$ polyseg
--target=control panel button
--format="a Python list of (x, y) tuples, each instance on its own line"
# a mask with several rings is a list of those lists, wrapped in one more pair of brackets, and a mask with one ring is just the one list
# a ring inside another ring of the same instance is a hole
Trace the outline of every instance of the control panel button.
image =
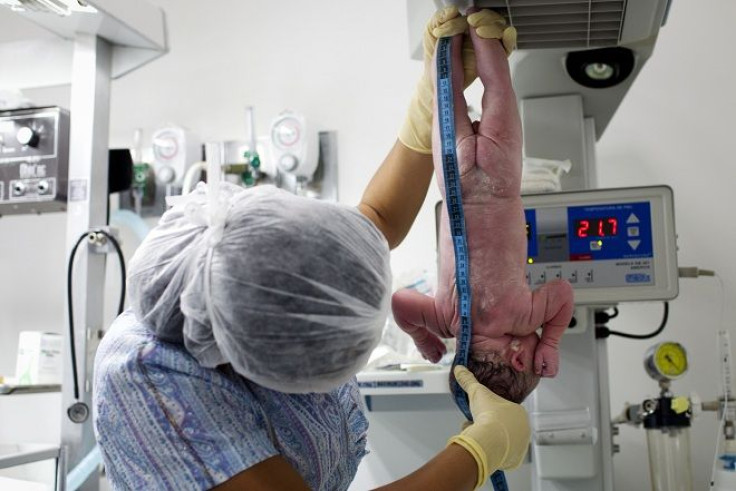
[(48, 181), (46, 180), (40, 180), (37, 184), (37, 191), (39, 195), (43, 195), (49, 193), (50, 189), (50, 185)]
[(23, 182), (19, 181), (17, 181), (13, 183), (12, 190), (13, 196), (18, 197), (22, 196), (25, 194), (26, 190), (26, 186)]
[(24, 126), (19, 129), (16, 134), (16, 138), (20, 144), (33, 147), (37, 147), (39, 140), (39, 135), (34, 130), (27, 126)]
[(537, 285), (546, 283), (546, 272), (543, 271), (543, 272), (536, 274), (534, 278), (534, 282), (533, 283)]
[(279, 161), (279, 165), (282, 170), (286, 172), (291, 172), (295, 170), (298, 165), (298, 161), (295, 155), (289, 154), (284, 154)]
[(165, 184), (169, 184), (174, 182), (176, 176), (174, 169), (170, 166), (166, 165), (161, 167), (160, 167), (157, 173), (157, 176), (160, 182)]
[(637, 237), (640, 235), (640, 231), (638, 226), (629, 226), (631, 227), (627, 227), (627, 235), (630, 237)]

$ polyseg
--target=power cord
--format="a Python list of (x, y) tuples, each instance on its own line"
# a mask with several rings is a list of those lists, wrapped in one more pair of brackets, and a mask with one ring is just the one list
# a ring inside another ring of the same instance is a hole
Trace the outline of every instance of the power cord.
[(681, 278), (696, 278), (700, 276), (716, 276), (715, 271), (711, 270), (701, 269), (697, 267), (678, 267), (678, 276)]
[(75, 340), (73, 301), (73, 267), (76, 254), (80, 244), (86, 240), (92, 240), (98, 234), (102, 235), (111, 242), (116, 251), (120, 265), (121, 277), (121, 293), (118, 308), (118, 315), (122, 313), (124, 306), (124, 301), (126, 293), (126, 275), (125, 262), (123, 254), (119, 244), (115, 237), (106, 231), (101, 229), (95, 229), (82, 234), (75, 243), (71, 251), (68, 263), (67, 278), (67, 302), (71, 360), (74, 391), (74, 397), (77, 402), (68, 409), (68, 414), (71, 420), (78, 423), (84, 422), (89, 415), (89, 411), (85, 404), (79, 401), (79, 380), (77, 370), (77, 362)]
[(605, 325), (610, 319), (616, 317), (618, 314), (618, 309), (614, 308), (614, 314), (612, 315), (604, 311), (599, 311), (595, 313), (596, 333), (596, 338), (600, 339), (609, 337), (611, 335), (619, 336), (630, 339), (640, 340), (644, 340), (653, 338), (660, 334), (664, 329), (667, 323), (669, 314), (669, 305), (667, 301), (663, 302), (664, 309), (662, 321), (656, 330), (647, 334), (634, 334), (611, 330)]
[[(668, 301), (663, 302), (664, 308), (663, 318), (659, 327), (654, 331), (648, 334), (639, 335), (610, 330), (606, 325), (610, 319), (617, 317), (619, 312), (617, 308), (613, 307), (614, 314), (609, 314), (604, 310), (595, 312), (596, 338), (606, 338), (612, 335), (623, 337), (629, 339), (644, 340), (653, 338), (660, 334), (664, 329), (668, 321), (669, 309)], [(697, 267), (678, 267), (678, 276), (681, 278), (697, 278), (701, 276), (717, 276), (714, 270), (701, 269)]]

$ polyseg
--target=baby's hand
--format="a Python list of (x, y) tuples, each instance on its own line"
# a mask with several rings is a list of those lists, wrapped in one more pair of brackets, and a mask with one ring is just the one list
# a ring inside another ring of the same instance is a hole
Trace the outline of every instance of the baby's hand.
[(557, 347), (540, 342), (535, 349), (534, 362), (534, 370), (537, 375), (544, 377), (555, 377), (558, 372), (559, 364), (559, 352)]
[(446, 351), (446, 347), (439, 337), (451, 337), (452, 335), (449, 331), (449, 325), (442, 316), (438, 315), (433, 297), (428, 296), (411, 289), (402, 289), (392, 295), (392, 308), (395, 321), (402, 330), (411, 336), (417, 348), (424, 358), (434, 363), (438, 363)]

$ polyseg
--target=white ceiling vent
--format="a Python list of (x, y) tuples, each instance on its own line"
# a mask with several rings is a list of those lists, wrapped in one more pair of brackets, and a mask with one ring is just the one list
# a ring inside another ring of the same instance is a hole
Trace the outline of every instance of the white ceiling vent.
[(475, 3), (479, 6), (493, 9), (505, 16), (510, 23), (516, 27), (518, 34), (518, 48), (523, 49), (566, 48), (592, 48), (616, 46), (620, 41), (626, 7), (626, 0), (482, 0)]

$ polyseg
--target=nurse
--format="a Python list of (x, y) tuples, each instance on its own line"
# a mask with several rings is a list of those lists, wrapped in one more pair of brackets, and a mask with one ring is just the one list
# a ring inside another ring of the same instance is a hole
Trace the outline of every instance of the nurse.
[[(390, 295), (389, 248), (396, 246), (407, 232), (423, 200), (432, 172), (432, 156), (416, 150), (415, 143), (425, 137), (431, 141), (431, 104), (422, 109), (422, 83), (408, 120), (415, 131), (404, 131), (367, 190), (360, 207), (355, 208), (297, 197), (275, 188), (261, 187), (245, 190), (223, 184), (214, 200), (202, 184), (186, 201), (167, 211), (132, 258), (128, 280), (132, 308), (115, 321), (100, 345), (95, 362), (94, 425), (113, 489), (336, 490), (347, 489), (365, 452), (367, 426), (354, 377), (378, 342), (387, 313)], [(529, 430), (525, 412), (519, 405), (503, 400), (478, 383), (470, 372), (460, 367), (454, 373), (469, 396), (474, 423), (449, 440), (447, 447), (416, 472), (381, 489), (471, 490), (484, 483), (492, 471), (519, 466), (528, 446)], [(463, 33), (468, 26), (455, 9), (436, 13), (425, 37), (425, 50), (433, 54), (435, 37)], [(477, 40), (475, 50), (492, 49), (497, 40)]]

